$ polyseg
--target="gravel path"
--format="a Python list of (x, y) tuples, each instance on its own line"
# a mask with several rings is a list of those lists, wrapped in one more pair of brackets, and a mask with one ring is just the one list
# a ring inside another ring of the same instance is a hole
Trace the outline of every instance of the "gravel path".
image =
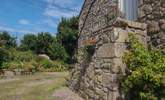
[(56, 90), (54, 94), (52, 95), (59, 100), (84, 100), (75, 93), (68, 88), (64, 87), (66, 88), (62, 88), (58, 90)]

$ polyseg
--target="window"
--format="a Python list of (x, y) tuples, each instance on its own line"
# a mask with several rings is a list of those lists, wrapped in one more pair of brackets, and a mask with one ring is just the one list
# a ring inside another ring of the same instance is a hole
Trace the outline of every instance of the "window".
[(119, 0), (119, 9), (123, 15), (124, 18), (128, 20), (136, 20), (138, 16), (138, 0)]

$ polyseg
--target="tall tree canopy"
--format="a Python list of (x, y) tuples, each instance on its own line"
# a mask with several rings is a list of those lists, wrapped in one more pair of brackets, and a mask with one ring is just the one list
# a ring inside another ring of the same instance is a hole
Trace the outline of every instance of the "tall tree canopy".
[(37, 45), (36, 43), (37, 47), (36, 52), (39, 53), (43, 53), (47, 54), (51, 45), (52, 45), (53, 39), (52, 35), (50, 33), (46, 32), (47, 33), (42, 32), (38, 34), (37, 39)]
[(26, 34), (21, 41), (21, 47), (19, 47), (23, 50), (29, 50), (33, 51), (38, 54), (43, 54), (41, 53), (48, 54), (51, 44), (52, 46), (53, 41), (53, 37), (50, 33), (46, 32), (40, 32), (42, 33), (38, 33), (38, 35), (30, 34)]
[(57, 37), (58, 41), (62, 44), (62, 47), (63, 45), (70, 58), (71, 63), (73, 61), (73, 57), (75, 56), (73, 56), (77, 48), (78, 32), (78, 17), (73, 17), (69, 19), (63, 18), (62, 19), (58, 26), (58, 30)]
[(16, 47), (16, 38), (11, 36), (7, 31), (2, 31), (4, 32), (0, 32), (0, 45), (2, 46), (3, 44), (3, 46), (8, 48), (12, 47)]
[(65, 48), (58, 42), (56, 38), (54, 38), (54, 40), (51, 46), (50, 47), (49, 51), (49, 55), (51, 58), (52, 59), (56, 59), (61, 60), (66, 62), (68, 59), (68, 54), (66, 52)]
[(56, 36), (52, 36), (50, 33), (46, 32), (37, 33), (39, 34), (37, 35), (29, 34), (25, 35), (21, 41), (21, 48), (24, 50), (29, 50), (33, 51), (38, 54), (44, 54), (42, 53), (49, 55), (53, 60), (58, 59), (65, 61), (69, 62), (67, 63), (72, 63), (75, 59), (74, 60), (74, 55), (76, 51), (77, 47), (78, 33), (78, 17), (71, 17), (73, 18), (65, 19), (67, 18), (62, 18), (62, 19), (58, 26), (58, 31)]
[(21, 41), (21, 47), (20, 45), (21, 49), (26, 50), (30, 50), (35, 51), (36, 49), (37, 36), (33, 34), (28, 34), (24, 35), (23, 39)]

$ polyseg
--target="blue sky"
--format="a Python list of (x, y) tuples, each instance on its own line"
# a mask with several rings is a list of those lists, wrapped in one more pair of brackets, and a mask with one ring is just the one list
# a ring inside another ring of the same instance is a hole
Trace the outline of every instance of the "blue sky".
[(35, 34), (39, 32), (50, 32), (53, 34), (57, 33), (57, 26), (61, 19), (61, 17), (66, 17), (68, 18), (74, 15), (78, 15), (80, 11), (84, 0), (1, 0), (0, 13), (0, 28), (1, 32), (3, 30), (9, 31), (13, 35), (18, 37), (22, 37), (24, 34), (29, 33), (35, 33)]

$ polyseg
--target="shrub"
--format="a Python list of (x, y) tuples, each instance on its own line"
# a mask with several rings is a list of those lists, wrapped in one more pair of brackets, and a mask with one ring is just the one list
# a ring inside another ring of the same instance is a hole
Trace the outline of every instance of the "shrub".
[(62, 61), (52, 61), (47, 59), (43, 59), (45, 60), (40, 61), (38, 66), (38, 70), (40, 71), (44, 71), (53, 72), (64, 71), (68, 69), (68, 65), (66, 64)]
[(11, 62), (6, 62), (4, 63), (2, 68), (5, 69), (12, 69), (23, 68), (23, 63), (21, 62), (9, 61)]
[(36, 62), (34, 61), (30, 61), (32, 62), (24, 62), (23, 65), (23, 69), (27, 71), (37, 71), (37, 69)]
[(0, 48), (0, 69), (2, 69), (2, 64), (8, 60), (9, 58), (9, 54), (7, 50), (3, 48)]
[(9, 55), (10, 61), (23, 62), (29, 62), (33, 60), (35, 60), (36, 56), (32, 51), (18, 51), (14, 48), (7, 50), (9, 51)]
[(67, 71), (65, 70), (69, 69), (69, 65), (62, 61), (55, 61), (53, 62), (54, 66), (53, 68), (52, 66), (52, 71), (58, 71), (56, 72), (61, 71)]
[(37, 65), (35, 61), (27, 62), (23, 62), (9, 61), (11, 62), (7, 62), (3, 63), (3, 67), (1, 68), (10, 70), (17, 69), (23, 69), (27, 71), (30, 71), (35, 70), (36, 72), (37, 68)]
[(95, 45), (88, 45), (84, 47), (85, 51), (86, 59), (89, 63), (91, 61), (92, 57), (95, 52)]
[(55, 60), (59, 59), (65, 61), (65, 63), (68, 59), (68, 55), (64, 47), (55, 40), (54, 41), (50, 47), (49, 52), (49, 56), (50, 54), (51, 59)]
[(123, 58), (129, 69), (131, 73), (124, 79), (124, 83), (122, 83), (122, 85), (126, 94), (126, 97), (130, 97), (131, 100), (156, 100), (161, 99), (163, 95), (162, 90), (164, 90), (165, 89), (164, 86), (165, 86), (162, 81), (165, 70), (165, 55), (162, 54), (159, 50), (155, 50), (151, 51), (143, 47), (143, 45), (138, 42), (134, 35), (131, 34), (129, 35), (130, 39), (130, 52), (127, 52)]
[(42, 60), (41, 64), (45, 69), (49, 68), (54, 67), (53, 62), (51, 60), (45, 59), (43, 60)]

